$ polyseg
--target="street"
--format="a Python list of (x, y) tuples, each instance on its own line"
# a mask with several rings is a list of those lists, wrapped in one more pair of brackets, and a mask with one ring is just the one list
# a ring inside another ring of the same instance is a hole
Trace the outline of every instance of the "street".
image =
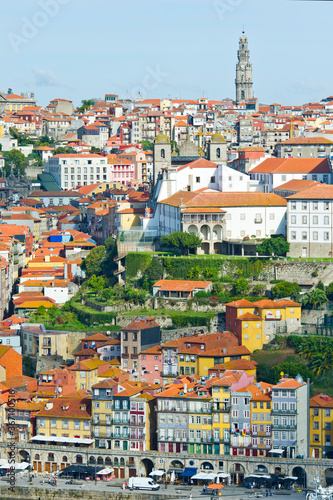
[[(50, 485), (42, 476), (33, 478), (33, 485), (30, 485), (27, 476), (17, 476), (16, 481), (16, 487), (27, 488), (42, 488), (51, 491), (54, 489), (67, 491), (77, 491), (118, 493), (123, 492), (134, 496), (138, 494), (147, 494), (148, 497), (157, 498), (163, 496), (178, 498), (185, 498), (190, 500), (199, 499), (206, 500), (232, 498), (236, 500), (258, 498), (266, 498), (266, 489), (255, 490), (251, 490), (236, 486), (227, 486), (223, 488), (221, 495), (215, 496), (202, 494), (202, 486), (172, 485), (168, 485), (166, 489), (162, 483), (159, 491), (135, 490), (122, 490), (122, 483), (117, 479), (111, 482), (93, 481), (85, 481), (77, 480), (75, 485), (66, 484), (67, 480), (58, 478), (57, 482), (57, 486)], [(305, 492), (298, 493), (294, 491), (281, 490), (277, 491), (273, 491), (272, 497), (267, 498), (286, 497), (291, 500), (301, 500), (305, 498)], [(9, 483), (2, 480), (0, 486), (4, 486)]]

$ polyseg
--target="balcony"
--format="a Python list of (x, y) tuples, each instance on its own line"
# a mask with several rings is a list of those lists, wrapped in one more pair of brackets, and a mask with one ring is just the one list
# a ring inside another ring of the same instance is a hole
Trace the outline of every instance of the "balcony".
[(263, 221), (263, 219), (261, 218), (255, 218), (254, 221), (255, 224), (261, 224)]
[(138, 354), (132, 354), (130, 355), (131, 359), (138, 359)]
[(230, 407), (229, 405), (225, 405), (215, 406), (214, 404), (213, 408), (213, 412), (222, 412), (227, 413), (225, 412), (230, 412)]
[(144, 422), (130, 422), (129, 425), (131, 427), (145, 427), (146, 423)]
[(272, 425), (272, 430), (296, 430), (297, 428), (297, 426), (295, 425)]
[(272, 415), (296, 415), (297, 413), (297, 411), (295, 410), (274, 410), (273, 408), (272, 413)]
[(121, 357), (127, 359), (125, 358), (129, 358), (129, 354), (127, 353), (123, 353), (122, 352)]
[(208, 414), (210, 415), (212, 411), (212, 408), (208, 408), (204, 409), (205, 408), (197, 409), (192, 409), (188, 408), (188, 413), (203, 414)]
[(178, 371), (176, 372), (168, 372), (162, 371), (161, 374), (162, 377), (177, 377), (179, 376), (179, 372)]

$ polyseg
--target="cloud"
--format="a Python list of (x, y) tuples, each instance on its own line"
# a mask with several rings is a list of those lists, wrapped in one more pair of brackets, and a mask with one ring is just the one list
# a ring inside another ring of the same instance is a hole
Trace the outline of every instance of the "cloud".
[(36, 86), (47, 87), (58, 87), (60, 86), (60, 82), (58, 78), (55, 74), (48, 70), (46, 70), (35, 68), (34, 70), (33, 68), (34, 78), (34, 83)]

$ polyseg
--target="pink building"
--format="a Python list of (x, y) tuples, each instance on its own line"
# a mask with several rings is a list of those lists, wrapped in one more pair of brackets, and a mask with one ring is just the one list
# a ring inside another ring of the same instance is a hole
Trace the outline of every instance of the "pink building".
[(141, 352), (139, 356), (141, 379), (141, 381), (154, 384), (162, 384), (161, 372), (162, 374), (162, 346), (158, 345), (147, 349)]
[(110, 182), (119, 182), (126, 185), (135, 179), (135, 168), (134, 163), (126, 159), (114, 158), (108, 158), (110, 178)]

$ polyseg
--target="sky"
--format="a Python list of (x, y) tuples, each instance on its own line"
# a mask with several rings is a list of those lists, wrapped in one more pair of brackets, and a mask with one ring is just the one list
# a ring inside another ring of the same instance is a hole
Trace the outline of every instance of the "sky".
[(54, 98), (70, 99), (78, 106), (82, 99), (101, 98), (107, 93), (116, 93), (122, 98), (134, 99), (139, 91), (144, 98), (180, 98), (197, 99), (203, 96), (216, 100), (228, 97), (235, 98), (235, 70), (239, 37), (244, 27), (248, 39), (253, 69), (254, 94), (262, 103), (301, 104), (320, 99), (333, 94), (333, 66), (331, 62), (332, 39), (330, 26), (333, 12), (333, 1), (273, 0), (140, 0), (94, 0), (15, 0), (11, 2), (0, 0), (2, 27), (0, 34), (1, 54), (0, 90), (5, 91), (10, 88), (16, 93), (33, 91), (39, 105), (45, 106)]

